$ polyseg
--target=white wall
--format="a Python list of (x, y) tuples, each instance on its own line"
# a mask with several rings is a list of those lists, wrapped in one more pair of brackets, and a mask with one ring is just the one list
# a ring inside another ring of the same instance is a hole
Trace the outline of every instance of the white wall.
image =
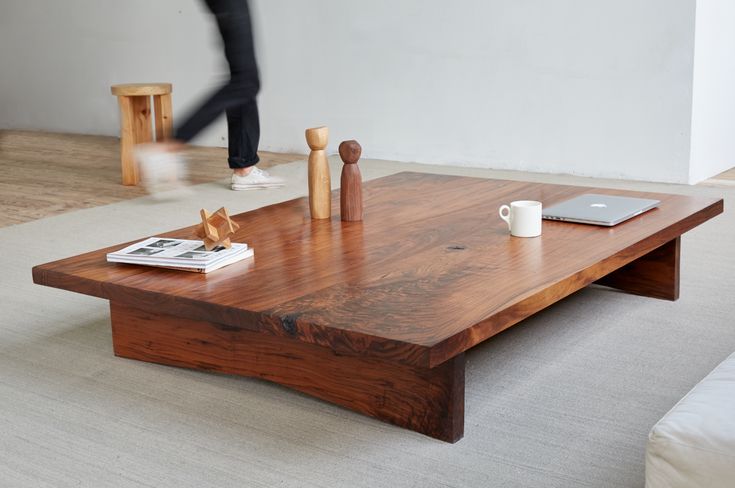
[(696, 183), (735, 166), (735, 52), (735, 0), (699, 0), (697, 4), (696, 19), (693, 108), (690, 171), (690, 183)]
[[(2, 0), (0, 10), (0, 128), (24, 128), (83, 133), (117, 135), (119, 131), (117, 100), (110, 93), (110, 84), (143, 81), (174, 81), (174, 115), (181, 115), (183, 106), (190, 106), (195, 98), (200, 97), (215, 84), (214, 73), (224, 73), (218, 55), (216, 32), (206, 21), (203, 9), (194, 0), (124, 0)], [(215, 142), (211, 134), (207, 142)]]
[[(306, 152), (303, 129), (326, 123), (332, 130), (331, 149), (342, 139), (356, 138), (363, 144), (365, 157), (677, 182), (689, 181), (689, 171), (695, 0), (453, 0), (372, 0), (367, 3), (341, 0), (253, 0), (264, 85), (261, 97), (262, 149)], [(0, 9), (0, 128), (31, 128), (75, 132), (117, 134), (117, 108), (108, 86), (117, 82), (160, 80), (174, 82), (174, 115), (180, 118), (222, 75), (222, 63), (213, 26), (194, 0), (64, 0), (3, 0)], [(221, 143), (227, 132), (221, 122), (199, 140), (208, 144)]]
[(323, 121), (334, 129), (335, 139), (356, 137), (373, 157), (431, 162), (452, 162), (480, 166), (686, 182), (688, 172), (694, 2), (663, 0), (632, 1), (458, 0), (446, 2), (376, 0), (361, 3), (358, 10), (352, 2), (323, 0), (291, 3), (287, 13), (260, 3), (262, 30), (285, 27), (290, 36), (265, 36), (263, 50), (267, 76), (264, 102), (286, 117), (266, 118), (266, 134), (283, 131), (283, 150), (299, 145), (302, 127)]

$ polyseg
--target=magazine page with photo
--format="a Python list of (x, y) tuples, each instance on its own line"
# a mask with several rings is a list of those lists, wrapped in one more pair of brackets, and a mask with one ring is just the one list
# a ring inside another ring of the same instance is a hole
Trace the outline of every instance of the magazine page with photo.
[(202, 241), (152, 237), (126, 247), (120, 250), (107, 254), (107, 261), (110, 262), (192, 269), (203, 272), (230, 264), (253, 255), (252, 250), (244, 243), (233, 243), (230, 248), (219, 246), (211, 250), (207, 251)]

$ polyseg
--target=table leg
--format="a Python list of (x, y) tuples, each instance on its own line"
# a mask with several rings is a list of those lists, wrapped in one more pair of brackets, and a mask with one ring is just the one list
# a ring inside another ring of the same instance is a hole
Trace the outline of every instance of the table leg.
[(165, 94), (163, 95), (157, 95), (153, 96), (154, 106), (155, 135), (156, 141), (160, 142), (164, 140), (169, 140), (173, 135), (173, 128), (172, 103), (171, 94)]
[(328, 348), (273, 335), (202, 321), (186, 319), (141, 310), (111, 301), (111, 313), (114, 351), (117, 356), (168, 365), (260, 378), (274, 382), (396, 425), (448, 442), (455, 442), (462, 438), (464, 425), (464, 382), (465, 360), (463, 353), (434, 368), (416, 367), (369, 357), (338, 355)]
[(121, 118), (121, 161), (122, 181), (123, 185), (137, 185), (140, 177), (134, 154), (134, 148), (136, 144), (150, 142), (152, 138), (150, 113), (151, 115), (150, 97), (144, 96), (118, 96)]
[(596, 283), (618, 289), (635, 294), (674, 301), (679, 298), (680, 258), (680, 237), (677, 237), (656, 249), (631, 262), (597, 281)]

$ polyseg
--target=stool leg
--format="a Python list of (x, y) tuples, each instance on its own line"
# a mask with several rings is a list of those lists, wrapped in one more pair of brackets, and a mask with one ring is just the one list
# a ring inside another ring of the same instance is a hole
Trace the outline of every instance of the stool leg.
[(157, 95), (153, 96), (154, 104), (156, 141), (161, 141), (170, 139), (172, 135), (173, 118), (172, 113), (172, 101), (171, 94), (166, 94), (162, 95)]
[(133, 151), (135, 144), (148, 142), (152, 140), (150, 111), (150, 97), (146, 96), (118, 97), (121, 115), (121, 159), (122, 181), (123, 185), (137, 185), (139, 181), (139, 174)]

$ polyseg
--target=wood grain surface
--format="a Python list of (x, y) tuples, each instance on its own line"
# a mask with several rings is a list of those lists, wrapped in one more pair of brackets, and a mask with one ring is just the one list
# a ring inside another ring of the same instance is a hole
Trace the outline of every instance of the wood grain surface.
[(151, 142), (153, 138), (151, 122), (151, 101), (149, 97), (139, 96), (134, 97), (118, 96), (120, 112), (120, 140), (121, 180), (123, 185), (137, 185), (140, 180), (140, 174), (138, 166), (135, 160), (134, 149), (136, 145)]
[[(240, 227), (232, 242), (246, 242), (256, 250), (254, 263), (238, 263), (211, 274), (194, 274), (105, 262), (105, 254), (126, 244), (34, 267), (34, 282), (105, 298), (143, 310), (206, 321), (322, 346), (340, 355), (369, 356), (419, 367), (436, 367), (517, 322), (664, 245), (723, 211), (723, 200), (694, 197), (403, 172), (364, 184), (365, 218), (362, 222), (341, 222), (338, 217), (312, 222), (306, 197), (233, 216)], [(496, 216), (500, 204), (519, 199), (537, 200), (549, 205), (588, 192), (661, 199), (660, 207), (612, 228), (544, 221), (542, 237), (525, 239), (510, 237), (505, 223)], [(194, 226), (161, 235), (192, 239)], [(340, 203), (337, 192), (332, 195), (333, 216)]]
[(148, 96), (170, 94), (172, 91), (172, 83), (131, 83), (129, 84), (119, 84), (111, 86), (111, 93), (116, 96)]
[(677, 237), (651, 252), (635, 260), (597, 281), (598, 284), (620, 289), (626, 292), (651, 297), (675, 301), (679, 298), (680, 280), (680, 237)]
[(308, 159), (308, 177), (309, 201), (311, 216), (314, 220), (329, 219), (331, 216), (331, 181), (330, 170), (326, 150), (328, 142), (328, 127), (321, 127), (306, 129), (305, 134), (307, 143), (311, 150)]
[(155, 121), (154, 125), (155, 129), (155, 137), (156, 141), (162, 141), (171, 139), (173, 136), (173, 119), (172, 98), (170, 94), (166, 94), (164, 95), (157, 95), (153, 96), (154, 113)]
[(436, 368), (424, 368), (399, 364), (375, 358), (340, 355), (326, 348), (298, 341), (203, 321), (198, 321), (140, 310), (111, 301), (111, 311), (114, 351), (117, 356), (168, 365), (253, 377), (275, 382), (319, 398), (447, 442), (455, 442), (462, 437), (464, 424), (464, 381), (465, 361), (463, 353)]

